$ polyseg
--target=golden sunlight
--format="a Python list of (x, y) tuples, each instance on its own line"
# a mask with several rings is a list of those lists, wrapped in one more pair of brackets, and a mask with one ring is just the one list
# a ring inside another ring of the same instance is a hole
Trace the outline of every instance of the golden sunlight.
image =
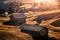
[(40, 6), (42, 8), (54, 9), (57, 9), (58, 7), (58, 1), (56, 0), (34, 0), (34, 2), (38, 4), (37, 5), (35, 8), (38, 8)]
[(36, 3), (44, 2), (51, 3), (55, 2), (57, 0), (35, 0)]
[(43, 1), (44, 0), (36, 0), (34, 1), (39, 3)]

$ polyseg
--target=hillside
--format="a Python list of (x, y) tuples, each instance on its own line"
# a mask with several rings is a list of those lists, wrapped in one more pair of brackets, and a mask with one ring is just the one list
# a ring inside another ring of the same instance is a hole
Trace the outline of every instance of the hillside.
[(0, 22), (1, 23), (0, 26), (0, 40), (33, 40), (32, 36), (28, 35), (30, 34), (22, 33), (19, 26), (16, 26), (4, 25)]
[(26, 25), (27, 24), (34, 25), (38, 22), (34, 21), (31, 20), (34, 20), (37, 16), (38, 14), (42, 20), (42, 24), (41, 22), (40, 26), (44, 26), (48, 28), (49, 32), (49, 36), (50, 40), (60, 40), (60, 11), (55, 12), (57, 11), (55, 10), (53, 11), (49, 11), (41, 12), (37, 13), (39, 12), (33, 13), (32, 12), (28, 14), (25, 14), (30, 17), (28, 18), (27, 19)]

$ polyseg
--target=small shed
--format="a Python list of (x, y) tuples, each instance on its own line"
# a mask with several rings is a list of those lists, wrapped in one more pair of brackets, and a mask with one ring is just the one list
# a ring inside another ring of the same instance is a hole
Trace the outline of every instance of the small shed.
[(13, 13), (11, 17), (11, 20), (15, 21), (14, 20), (18, 22), (19, 23), (26, 23), (26, 16), (22, 13)]
[(19, 27), (21, 27), (21, 31), (29, 34), (36, 40), (39, 39), (40, 40), (41, 38), (41, 40), (49, 38), (48, 37), (48, 29), (45, 27), (41, 27), (40, 25), (40, 27), (33, 25), (25, 24), (23, 24)]

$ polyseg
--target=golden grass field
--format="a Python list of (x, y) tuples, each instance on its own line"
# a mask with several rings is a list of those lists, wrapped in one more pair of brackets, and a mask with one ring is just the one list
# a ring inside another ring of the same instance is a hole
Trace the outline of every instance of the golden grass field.
[[(50, 33), (48, 34), (50, 38), (54, 38), (55, 40), (60, 40), (60, 10), (45, 11), (45, 12), (35, 12), (35, 13), (32, 13), (32, 12), (28, 14), (27, 13), (25, 15), (29, 18), (26, 19), (26, 24), (34, 25), (38, 23), (36, 21), (31, 21), (36, 18), (37, 16), (40, 16), (41, 19), (42, 19), (42, 22), (41, 22), (40, 26), (44, 26), (47, 27), (49, 31), (48, 32)], [(18, 31), (16, 34), (15, 33), (14, 31), (12, 32), (10, 31), (8, 32), (7, 30), (4, 29), (4, 30), (0, 30), (0, 35), (3, 33), (7, 32), (8, 34), (5, 35), (6, 37), (8, 36), (6, 36), (7, 35), (11, 33), (12, 34), (13, 34), (11, 38), (13, 37), (16, 38), (16, 39), (13, 39), (13, 40), (17, 40), (17, 38), (13, 36), (13, 35), (18, 36), (19, 38), (24, 38), (23, 40), (26, 40), (27, 39), (27, 40), (32, 40), (33, 38), (27, 34), (21, 33), (21, 32), (19, 33)], [(59, 25), (59, 26), (54, 26), (54, 25), (51, 25), (51, 23), (55, 24), (55, 25)], [(0, 29), (2, 24), (0, 21)], [(58, 22), (55, 21), (59, 20)], [(9, 29), (12, 30), (12, 29)], [(10, 36), (8, 37), (9, 38)], [(26, 39), (25, 38), (26, 37)], [(2, 19), (1, 19), (2, 20)], [(55, 23), (54, 22), (55, 22)], [(5, 26), (4, 27), (5, 27)], [(4, 35), (4, 34), (3, 34)], [(20, 36), (19, 36), (20, 35)], [(26, 35), (27, 35), (27, 36)], [(1, 36), (0, 36), (1, 37)], [(56, 39), (55, 39), (56, 38)], [(8, 40), (8, 39), (7, 40)]]
[[(35, 14), (31, 13), (31, 14), (26, 14), (31, 17), (26, 19), (27, 21), (26, 24), (35, 25), (36, 24), (36, 21), (31, 21), (36, 18), (37, 15), (40, 15), (40, 18), (42, 19), (42, 23), (40, 24), (40, 26), (44, 26), (48, 28), (49, 31), (49, 34), (48, 34), (50, 38), (56, 38), (55, 40), (60, 40), (60, 10), (46, 11), (46, 12), (36, 12), (36, 13), (34, 13)], [(54, 25), (56, 25), (54, 26)], [(33, 14), (33, 15), (32, 15)], [(31, 16), (30, 15), (31, 15)], [(56, 26), (57, 25), (57, 26)]]
[(10, 26), (4, 25), (0, 25), (0, 40), (33, 40), (32, 36), (28, 35), (30, 34), (23, 33), (20, 31), (18, 30), (21, 29), (17, 26)]

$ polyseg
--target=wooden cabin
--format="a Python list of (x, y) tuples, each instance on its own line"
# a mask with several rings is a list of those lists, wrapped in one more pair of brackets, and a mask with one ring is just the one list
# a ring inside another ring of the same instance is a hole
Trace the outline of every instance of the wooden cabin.
[(38, 40), (36, 39), (40, 40), (41, 38), (41, 40), (46, 39), (48, 39), (48, 29), (42, 26), (38, 27), (38, 26), (26, 24), (22, 24), (21, 27), (21, 31), (29, 34), (35, 39), (33, 40)]
[(13, 13), (11, 17), (10, 16), (11, 20), (11, 21), (15, 21), (14, 20), (19, 23), (22, 24), (22, 23), (26, 23), (26, 16), (24, 14), (20, 13)]

